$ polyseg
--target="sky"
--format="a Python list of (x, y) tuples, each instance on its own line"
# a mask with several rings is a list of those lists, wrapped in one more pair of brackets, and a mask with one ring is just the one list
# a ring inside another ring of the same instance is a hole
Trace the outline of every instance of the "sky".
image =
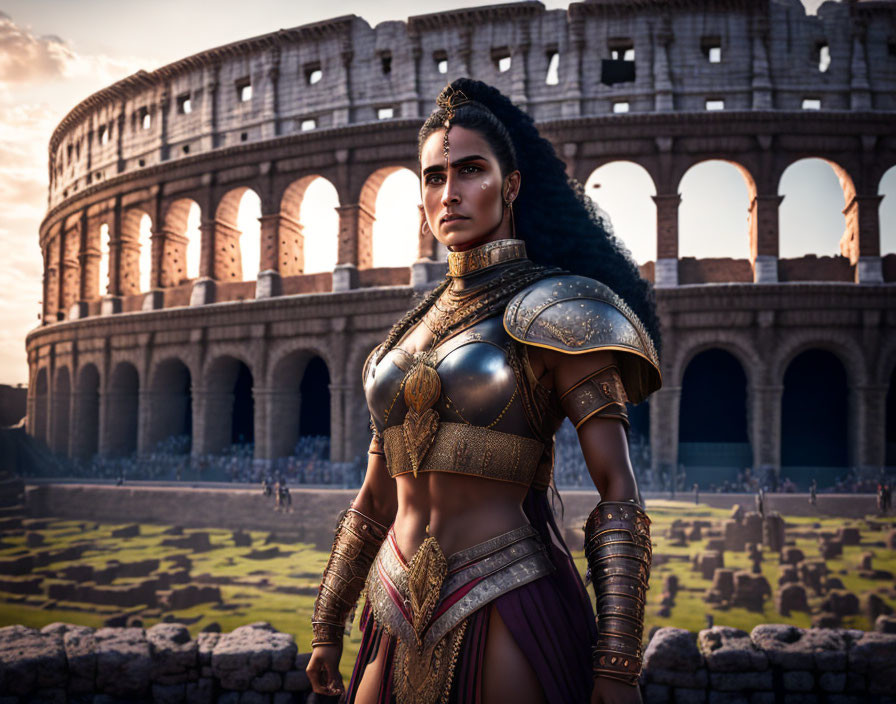
[[(98, 0), (0, 0), (0, 247), (6, 261), (0, 273), (0, 383), (26, 383), (28, 372), (23, 338), (39, 323), (42, 270), (37, 231), (47, 205), (47, 145), (54, 127), (81, 99), (140, 69), (148, 71), (197, 52), (248, 37), (347, 14), (358, 14), (371, 24), (460, 7), (494, 4), (497, 0), (429, 0), (424, 4), (407, 0), (334, 0), (321, 4), (291, 0), (219, 0), (211, 12), (207, 4), (186, 0), (155, 0), (151, 3), (126, 3)], [(680, 256), (716, 256), (747, 257), (746, 187), (740, 174), (730, 164), (708, 162), (690, 170), (681, 183)], [(843, 228), (843, 196), (835, 175), (827, 165), (817, 161), (798, 163), (785, 173), (779, 192), (787, 194), (781, 209), (781, 257), (807, 253), (836, 255)], [(586, 185), (588, 192), (609, 215), (617, 232), (639, 262), (655, 259), (655, 213), (652, 183), (641, 167), (625, 163), (606, 166), (593, 174)], [(415, 252), (418, 188), (416, 177), (405, 171), (387, 180), (380, 195), (374, 255), (375, 266), (407, 265), (407, 252)], [(335, 230), (335, 193), (322, 181), (316, 198), (306, 198), (302, 217), (326, 231)], [(330, 269), (335, 258), (335, 242), (305, 243), (308, 271)], [(246, 235), (257, 229), (257, 206), (249, 195), (240, 210), (240, 222)], [(257, 272), (257, 251), (246, 250), (245, 272)], [(541, 0), (548, 9), (565, 9), (567, 0)], [(884, 237), (884, 251), (896, 251), (896, 234)], [(377, 232), (404, 233), (401, 242), (377, 236)], [(889, 221), (896, 222), (896, 198), (888, 198), (883, 205), (894, 212)], [(889, 190), (896, 193), (896, 172), (888, 175)], [(803, 0), (811, 13), (821, 0)]]

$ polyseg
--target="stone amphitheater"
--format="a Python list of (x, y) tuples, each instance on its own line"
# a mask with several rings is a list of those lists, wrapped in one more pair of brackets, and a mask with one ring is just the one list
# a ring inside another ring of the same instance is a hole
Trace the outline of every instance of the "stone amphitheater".
[[(371, 266), (377, 190), (397, 168), (416, 169), (416, 132), (443, 84), (465, 74), (493, 83), (531, 114), (580, 182), (601, 165), (628, 160), (646, 169), (655, 186), (657, 259), (641, 269), (655, 284), (664, 337), (663, 386), (636, 420), (651, 445), (654, 470), (703, 464), (809, 471), (825, 464), (873, 471), (896, 462), (896, 255), (881, 256), (880, 183), (896, 156), (896, 1), (874, 0), (827, 3), (809, 17), (799, 0), (589, 0), (551, 11), (538, 2), (521, 2), (417, 16), (373, 26), (353, 14), (260, 36), (198, 53), (151, 72), (139, 72), (78, 103), (57, 127), (49, 143), (49, 206), (39, 232), (44, 264), (42, 324), (26, 338), (30, 371), (27, 432), (70, 458), (145, 453), (169, 436), (189, 434), (193, 454), (220, 452), (240, 433), (253, 439), (256, 460), (287, 456), (312, 423), (331, 435), (331, 461), (348, 463), (367, 448), (367, 414), (359, 382), (362, 361), (419, 290), (443, 275), (442, 255), (434, 241), (420, 238), (416, 262), (403, 268)], [(710, 159), (737, 166), (748, 188), (749, 259), (688, 259), (679, 256), (679, 184), (689, 168)], [(843, 185), (845, 230), (837, 257), (779, 258), (779, 183), (787, 166), (810, 156), (828, 161)], [(322, 176), (338, 193), (338, 257), (333, 271), (304, 274), (304, 242), (316, 234), (300, 218), (308, 184)], [(236, 208), (249, 188), (261, 199), (260, 272), (243, 271)], [(196, 204), (201, 212), (199, 277), (186, 277), (187, 213)], [(151, 219), (150, 289), (141, 291), (139, 222)], [(712, 418), (734, 417), (733, 425), (715, 428)]]

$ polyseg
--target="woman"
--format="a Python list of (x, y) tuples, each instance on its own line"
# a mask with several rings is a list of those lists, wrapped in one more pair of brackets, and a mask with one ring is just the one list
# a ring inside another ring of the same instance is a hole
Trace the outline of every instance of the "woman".
[[(364, 636), (347, 694), (348, 701), (366, 704), (460, 702), (496, 703), (638, 702), (644, 601), (650, 562), (649, 521), (641, 509), (626, 444), (626, 401), (638, 402), (661, 385), (654, 343), (658, 327), (647, 285), (628, 256), (603, 229), (583, 193), (569, 185), (562, 163), (528, 118), (496, 90), (477, 81), (458, 79), (444, 90), (418, 135), (425, 229), (449, 249), (447, 279), (393, 327), (386, 341), (370, 353), (363, 374), (373, 433), (365, 483), (338, 528), (313, 615), (313, 652), (307, 670), (316, 693), (343, 694), (338, 670), (344, 624), (366, 582), (367, 598), (361, 620)], [(597, 593), (598, 623), (547, 502), (553, 455), (553, 435), (566, 415), (575, 423), (588, 469), (603, 499), (586, 522), (586, 554)]]

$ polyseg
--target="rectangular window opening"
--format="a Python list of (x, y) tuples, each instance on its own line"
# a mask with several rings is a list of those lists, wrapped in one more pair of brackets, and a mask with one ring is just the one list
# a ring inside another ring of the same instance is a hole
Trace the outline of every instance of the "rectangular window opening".
[(714, 35), (709, 36), (703, 36), (700, 43), (701, 51), (709, 63), (721, 63), (721, 37)]
[(613, 103), (613, 113), (629, 113), (629, 102), (625, 101), (618, 101)]
[(380, 54), (380, 58), (381, 68), (383, 75), (387, 75), (391, 74), (392, 64), (392, 57), (391, 52), (386, 51)]
[(151, 119), (151, 115), (148, 109), (144, 107), (140, 109), (140, 114), (139, 119), (142, 129), (146, 130), (150, 129), (152, 120)]
[(309, 67), (305, 69), (305, 80), (308, 85), (314, 85), (320, 82), (322, 78), (322, 69), (318, 66), (313, 67)]
[(724, 100), (720, 99), (707, 99), (705, 103), (705, 110), (710, 111), (724, 110)]
[(377, 118), (381, 120), (386, 119), (390, 119), (394, 117), (394, 109), (391, 107), (385, 107), (377, 109)]
[(252, 97), (252, 86), (248, 78), (240, 80), (236, 84), (236, 89), (239, 102), (249, 102)]
[(823, 40), (816, 41), (815, 50), (815, 62), (817, 63), (818, 71), (822, 73), (827, 72), (831, 62), (830, 49), (829, 44)]
[(821, 110), (821, 100), (813, 98), (806, 98), (802, 100), (802, 109), (807, 110)]
[(243, 131), (240, 135), (240, 141), (245, 143), (248, 139), (248, 133)]
[(312, 118), (301, 120), (300, 127), (300, 131), (307, 131), (316, 129), (317, 125), (316, 120)]
[(547, 63), (548, 65), (545, 80), (546, 85), (558, 85), (559, 81), (559, 53), (555, 48), (547, 51)]
[(447, 52), (443, 50), (438, 50), (433, 53), (433, 60), (435, 64), (437, 72), (440, 74), (446, 74), (448, 70), (448, 59)]
[(896, 57), (896, 38), (892, 38), (888, 40), (888, 53), (890, 57)]
[(192, 111), (192, 106), (190, 94), (185, 94), (177, 97), (177, 109), (179, 114), (190, 114)]
[(104, 125), (99, 128), (98, 139), (99, 137), (99, 143), (103, 145), (107, 144), (109, 140), (109, 132), (108, 127)]
[(635, 51), (633, 41), (627, 38), (615, 38), (608, 41), (609, 59), (603, 59), (601, 65), (601, 82), (605, 85), (613, 85), (617, 83), (631, 82), (635, 81), (636, 74), (635, 69)]
[(183, 154), (189, 154), (190, 150), (190, 146), (188, 145), (184, 145), (183, 144), (182, 149)]
[(498, 48), (493, 48), (491, 52), (491, 58), (498, 72), (501, 73), (508, 71), (511, 67), (511, 55), (510, 50), (506, 47), (500, 47)]

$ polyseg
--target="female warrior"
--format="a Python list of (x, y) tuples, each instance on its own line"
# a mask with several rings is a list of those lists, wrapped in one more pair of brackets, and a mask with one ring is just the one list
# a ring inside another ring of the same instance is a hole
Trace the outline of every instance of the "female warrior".
[[(398, 323), (366, 361), (363, 378), (373, 433), (365, 482), (339, 525), (314, 609), (312, 655), (307, 670), (316, 693), (343, 694), (338, 668), (345, 622), (366, 583), (367, 599), (361, 618), (363, 640), (347, 693), (348, 702), (385, 704), (637, 702), (644, 606), (651, 554), (649, 521), (641, 507), (627, 449), (626, 401), (638, 403), (661, 385), (654, 340), (658, 326), (648, 287), (625, 252), (606, 232), (580, 187), (571, 186), (550, 144), (539, 136), (531, 119), (491, 86), (460, 78), (444, 90), (418, 135), (425, 231), (448, 247), (448, 277)], [(586, 464), (602, 499), (585, 523), (585, 551), (596, 594), (597, 619), (549, 508), (546, 492), (551, 483), (554, 434), (565, 416), (575, 424)]]

